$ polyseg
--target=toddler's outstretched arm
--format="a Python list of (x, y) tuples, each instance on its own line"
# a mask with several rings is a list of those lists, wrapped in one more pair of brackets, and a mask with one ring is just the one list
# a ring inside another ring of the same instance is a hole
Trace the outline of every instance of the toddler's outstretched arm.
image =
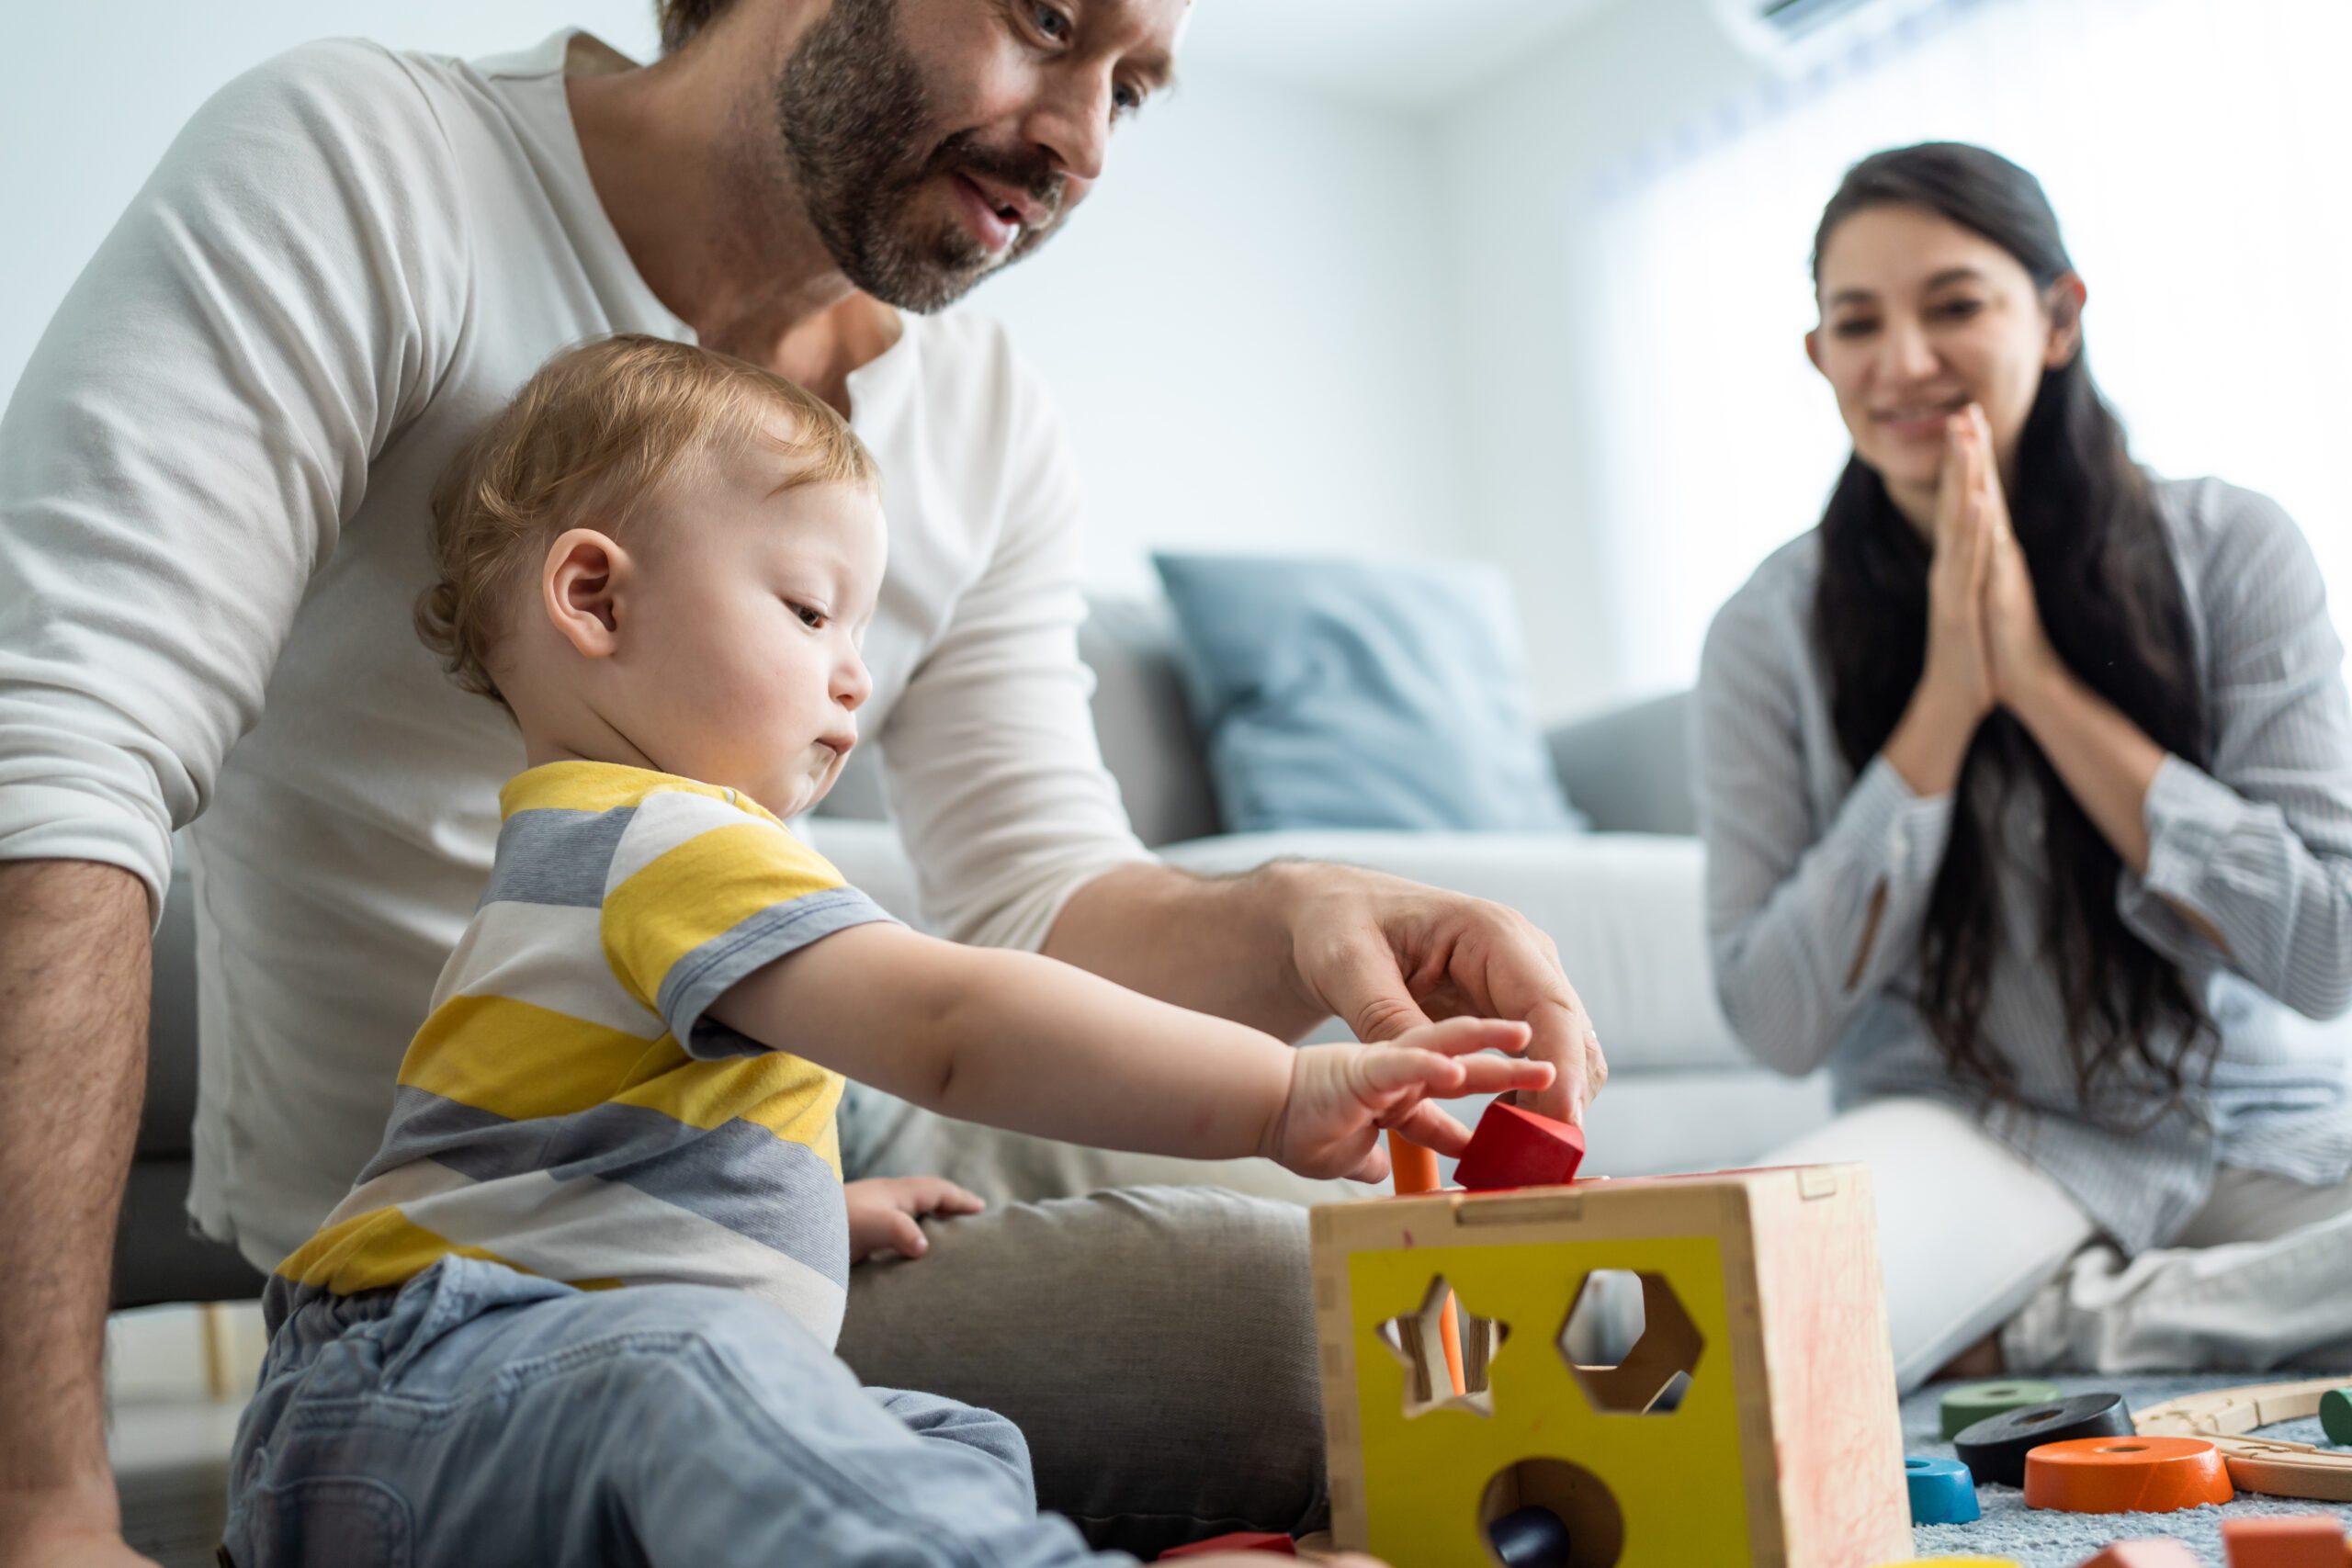
[(1099, 1146), (1207, 1158), (1265, 1155), (1305, 1175), (1377, 1180), (1388, 1168), (1375, 1134), (1387, 1125), (1442, 1153), (1459, 1152), (1468, 1133), (1430, 1100), (1468, 1094), (1545, 1088), (1551, 1066), (1484, 1051), (1523, 1051), (1530, 1034), (1522, 1023), (1460, 1018), (1411, 1032), (1386, 1044), (1291, 1047), (1261, 1031), (1146, 998), (1061, 963), (1031, 954), (963, 947), (876, 923), (840, 931), (752, 974), (709, 1010), (728, 1027), (949, 1116)]

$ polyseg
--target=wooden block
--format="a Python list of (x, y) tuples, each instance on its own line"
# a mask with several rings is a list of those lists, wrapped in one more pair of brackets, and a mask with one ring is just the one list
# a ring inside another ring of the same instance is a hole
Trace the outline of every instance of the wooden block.
[(2222, 1534), (2229, 1568), (2343, 1568), (2346, 1554), (2346, 1535), (2342, 1522), (2335, 1516), (2301, 1515), (2250, 1517), (2222, 1521)]
[(1570, 1182), (1586, 1152), (1582, 1131), (1566, 1122), (1528, 1111), (1498, 1100), (1489, 1104), (1455, 1168), (1455, 1179), (1470, 1191), (1498, 1191), (1516, 1188), (1559, 1185)]
[(2117, 1542), (2082, 1564), (2078, 1568), (2203, 1568), (2199, 1559), (2186, 1546), (2177, 1540), (2155, 1540)]
[(2029, 1507), (2095, 1514), (2173, 1511), (2230, 1502), (2235, 1495), (2215, 1445), (2201, 1438), (2134, 1436), (2124, 1438), (2098, 1437), (2047, 1444), (2030, 1450), (2026, 1460), (2025, 1499)]
[(1281, 1555), (1297, 1556), (1297, 1544), (1289, 1534), (1271, 1532), (1234, 1532), (1173, 1548), (1162, 1552), (1157, 1561), (1166, 1561), (1224, 1552), (1261, 1552)]
[(1956, 1460), (1928, 1457), (1913, 1457), (1905, 1460), (1905, 1476), (1913, 1525), (1966, 1523), (1981, 1517), (1981, 1508), (1971, 1472)]
[(1982, 1420), (1962, 1432), (1953, 1441), (1958, 1458), (1972, 1470), (1979, 1484), (1997, 1483), (2023, 1487), (2028, 1453), (2045, 1444), (2090, 1438), (2129, 1438), (2136, 1432), (2132, 1414), (2121, 1397), (2109, 1392), (2077, 1395), (2051, 1404), (2011, 1411)]

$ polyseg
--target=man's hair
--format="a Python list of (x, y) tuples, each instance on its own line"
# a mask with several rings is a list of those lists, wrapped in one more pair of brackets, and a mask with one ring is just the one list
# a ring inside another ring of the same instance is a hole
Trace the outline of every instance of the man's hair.
[(660, 29), (660, 43), (664, 54), (674, 52), (687, 43), (730, 5), (733, 0), (656, 0), (655, 6)]
[(876, 484), (876, 469), (869, 454), (837, 410), (791, 381), (739, 360), (699, 347), (638, 334), (621, 334), (562, 351), (539, 369), (447, 469), (433, 496), (432, 547), (439, 580), (418, 599), (414, 619), (419, 634), (461, 687), (503, 703), (488, 667), (503, 609), (548, 543), (571, 526), (593, 525), (619, 536), (667, 482), (717, 457), (763, 450), (777, 458), (782, 489), (829, 483)]

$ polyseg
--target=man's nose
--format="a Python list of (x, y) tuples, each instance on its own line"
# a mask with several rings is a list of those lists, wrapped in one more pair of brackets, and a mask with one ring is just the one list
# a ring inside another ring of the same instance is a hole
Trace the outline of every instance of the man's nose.
[(1113, 122), (1114, 81), (1108, 65), (1074, 65), (1050, 74), (1046, 93), (1031, 115), (1028, 135), (1072, 181), (1091, 182), (1100, 178), (1104, 168)]

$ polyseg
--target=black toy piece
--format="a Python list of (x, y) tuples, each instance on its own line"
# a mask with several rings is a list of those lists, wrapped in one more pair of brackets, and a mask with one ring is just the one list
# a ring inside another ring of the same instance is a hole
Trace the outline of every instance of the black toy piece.
[(2084, 1438), (2132, 1436), (2135, 1429), (2130, 1410), (2120, 1394), (2108, 1393), (2077, 1395), (2051, 1404), (2032, 1405), (1995, 1415), (1965, 1427), (1954, 1439), (1955, 1451), (1980, 1485), (1992, 1483), (2022, 1487), (2028, 1452), (2045, 1444)]
[(1496, 1555), (1507, 1568), (1566, 1568), (1570, 1560), (1571, 1543), (1567, 1529), (1558, 1516), (1549, 1509), (1532, 1504), (1497, 1517), (1487, 1528), (1489, 1541)]

